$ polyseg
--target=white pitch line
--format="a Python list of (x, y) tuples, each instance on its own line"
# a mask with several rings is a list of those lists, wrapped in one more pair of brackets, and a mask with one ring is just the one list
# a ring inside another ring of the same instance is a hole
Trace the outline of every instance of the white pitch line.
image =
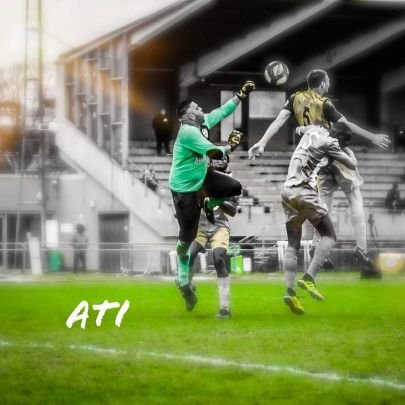
[[(148, 358), (171, 361), (226, 368), (236, 368), (251, 371), (259, 371), (277, 374), (287, 374), (319, 380), (324, 380), (334, 382), (345, 382), (389, 388), (401, 391), (405, 391), (405, 383), (392, 381), (378, 377), (363, 378), (346, 376), (335, 373), (316, 372), (312, 372), (293, 367), (264, 364), (248, 362), (240, 362), (232, 360), (195, 355), (177, 355), (168, 353), (148, 352), (134, 352), (137, 357)], [(69, 345), (65, 347), (72, 350), (80, 350), (97, 353), (120, 355), (131, 355), (133, 353), (128, 351), (114, 348), (102, 348), (92, 345)], [(50, 343), (28, 343), (27, 347), (54, 349), (58, 347)], [(0, 347), (18, 346), (17, 344), (4, 340), (0, 340)]]
[(313, 378), (317, 380), (321, 379), (330, 381), (358, 383), (393, 388), (397, 390), (405, 390), (405, 383), (398, 383), (377, 377), (364, 378), (348, 377), (334, 373), (323, 373), (311, 372), (293, 367), (261, 364), (247, 362), (240, 362), (218, 358), (213, 358), (195, 355), (184, 355), (184, 356), (169, 354), (150, 352), (144, 352), (144, 356), (177, 361), (208, 365), (220, 367), (233, 367), (248, 370), (258, 370), (273, 373), (282, 373)]

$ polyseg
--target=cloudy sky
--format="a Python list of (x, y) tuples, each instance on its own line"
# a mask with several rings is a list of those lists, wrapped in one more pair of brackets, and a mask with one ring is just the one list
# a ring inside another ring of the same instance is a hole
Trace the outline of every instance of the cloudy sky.
[[(159, 9), (163, 8), (180, 0), (42, 0), (43, 4), (44, 33), (44, 52), (46, 60), (54, 60), (61, 53), (122, 26)], [(25, 0), (0, 0), (0, 66), (5, 66), (23, 61), (24, 47)]]

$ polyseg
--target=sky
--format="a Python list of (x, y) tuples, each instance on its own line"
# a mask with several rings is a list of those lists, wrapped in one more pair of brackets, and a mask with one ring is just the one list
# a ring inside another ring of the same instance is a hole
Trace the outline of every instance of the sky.
[[(114, 30), (119, 27), (132, 22), (142, 17), (181, 0), (42, 0), (43, 4), (44, 36), (44, 60), (49, 61), (54, 60), (62, 53)], [(0, 67), (11, 65), (15, 63), (23, 62), (24, 55), (25, 9), (26, 0), (0, 0)], [(389, 0), (388, 3), (395, 2), (404, 2), (405, 0)], [(383, 0), (374, 0), (380, 2)]]
[[(42, 0), (43, 6), (44, 41), (44, 60), (49, 61), (55, 60), (60, 54), (109, 32), (178, 1), (179, 0)], [(0, 0), (0, 67), (24, 62), (25, 11), (26, 0)]]

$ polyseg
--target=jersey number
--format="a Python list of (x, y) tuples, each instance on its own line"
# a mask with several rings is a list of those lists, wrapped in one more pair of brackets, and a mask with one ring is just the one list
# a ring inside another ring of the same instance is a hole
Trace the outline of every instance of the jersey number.
[(309, 114), (309, 108), (307, 105), (304, 109), (303, 114), (303, 121), (305, 126), (306, 124), (306, 126), (311, 124), (311, 120)]

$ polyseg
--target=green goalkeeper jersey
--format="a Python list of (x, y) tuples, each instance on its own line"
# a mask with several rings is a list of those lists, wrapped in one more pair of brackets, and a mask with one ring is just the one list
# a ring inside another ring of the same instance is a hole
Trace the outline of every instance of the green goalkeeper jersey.
[[(184, 193), (197, 191), (201, 188), (206, 176), (209, 160), (207, 154), (209, 151), (216, 150), (225, 155), (225, 147), (214, 145), (207, 139), (203, 135), (200, 128), (186, 124), (182, 124), (179, 130), (173, 149), (173, 159), (169, 179), (169, 186), (172, 191)], [(223, 105), (209, 113), (204, 115), (204, 121), (203, 125), (209, 129), (211, 128), (233, 112), (238, 105), (231, 99)]]

